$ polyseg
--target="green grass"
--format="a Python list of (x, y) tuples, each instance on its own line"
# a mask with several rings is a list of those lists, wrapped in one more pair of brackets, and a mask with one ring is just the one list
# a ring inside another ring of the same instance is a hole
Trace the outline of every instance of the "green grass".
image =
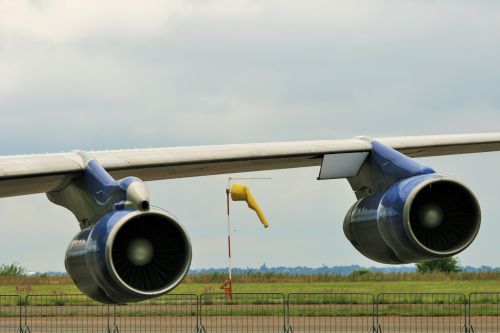
[[(270, 283), (239, 283), (236, 278), (233, 284), (233, 292), (256, 292), (279, 293), (310, 292), (356, 292), (377, 294), (387, 292), (421, 292), (444, 293), (459, 293), (467, 295), (473, 292), (500, 292), (500, 279), (492, 280), (448, 281), (383, 281), (349, 282), (345, 281), (339, 282), (312, 282), (308, 283), (300, 282)], [(32, 294), (58, 294), (62, 293), (71, 294), (77, 294), (81, 293), (74, 284), (42, 284), (40, 285), (32, 285)], [(174, 290), (174, 293), (180, 293), (199, 294), (207, 292), (224, 292), (218, 287), (222, 284), (222, 280), (221, 283), (183, 283)], [(0, 294), (16, 294), (16, 284), (5, 284), (0, 286)]]
[[(81, 293), (77, 287), (73, 284), (63, 284), (55, 286), (53, 285), (47, 285), (41, 284), (43, 285), (32, 285), (32, 294), (55, 294), (64, 293), (68, 294), (71, 293), (75, 293), (79, 294)], [(16, 285), (14, 284), (0, 285), (0, 295), (16, 294)]]
[[(278, 283), (238, 283), (237, 280), (233, 282), (233, 292), (258, 292), (281, 293), (308, 292), (351, 292), (370, 293), (375, 294), (389, 292), (404, 292), (402, 293), (415, 292), (450, 293), (459, 293), (467, 295), (473, 292), (493, 292), (500, 291), (500, 279), (498, 280), (449, 281), (380, 281), (358, 282), (318, 282), (304, 283), (300, 282)], [(198, 294), (203, 293), (207, 290), (214, 292), (223, 292), (219, 288), (220, 284), (192, 283), (185, 283), (175, 289), (175, 293), (191, 293)]]

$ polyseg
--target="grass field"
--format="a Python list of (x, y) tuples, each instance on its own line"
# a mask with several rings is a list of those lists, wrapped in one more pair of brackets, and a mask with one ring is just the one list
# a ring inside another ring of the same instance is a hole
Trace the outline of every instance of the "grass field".
[[(409, 281), (405, 279), (401, 281), (352, 281), (310, 282), (306, 281), (270, 282), (239, 282), (237, 276), (233, 281), (233, 292), (264, 292), (283, 293), (306, 292), (363, 292), (375, 294), (386, 292), (410, 292), (457, 293), (468, 294), (474, 292), (500, 292), (500, 276), (492, 276), (492, 279), (472, 279), (468, 280), (458, 279), (418, 279), (414, 281)], [(31, 286), (31, 294), (81, 293), (77, 288), (68, 278), (19, 278), (15, 279), (0, 280), (0, 294), (16, 294), (16, 286)], [(218, 282), (184, 282), (176, 288), (174, 293), (192, 293), (197, 294), (223, 291), (219, 288), (223, 281)]]
[[(363, 292), (375, 294), (385, 292), (454, 292), (467, 294), (473, 292), (500, 291), (500, 280), (484, 281), (484, 280), (479, 281), (379, 281), (357, 282), (321, 282), (299, 283), (287, 282), (289, 283), (244, 283), (238, 284), (237, 280), (233, 284), (233, 292), (277, 292), (282, 293), (305, 292)], [(202, 293), (207, 291), (212, 286), (212, 292), (219, 291), (218, 285), (214, 284), (207, 286), (206, 284), (193, 283), (189, 284), (182, 284), (176, 290), (176, 292), (183, 293)]]

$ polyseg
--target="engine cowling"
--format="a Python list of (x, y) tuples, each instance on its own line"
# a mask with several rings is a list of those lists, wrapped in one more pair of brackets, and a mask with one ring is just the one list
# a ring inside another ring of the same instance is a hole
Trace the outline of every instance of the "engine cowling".
[(426, 174), (405, 179), (392, 185), (385, 192), (371, 195), (360, 200), (351, 207), (345, 218), (343, 227), (345, 235), (358, 251), (370, 259), (383, 263), (396, 264), (418, 262), (456, 255), (470, 245), (478, 233), (480, 225), (480, 210), (478, 202), (473, 193), (462, 183), (450, 177), (434, 174)]
[(68, 246), (65, 259), (65, 265), (69, 274), (81, 291), (95, 300), (106, 303), (122, 303), (140, 301), (166, 293), (176, 287), (182, 280), (189, 270), (191, 259), (191, 246), (189, 238), (181, 224), (174, 216), (163, 210), (153, 207), (147, 211), (143, 211), (127, 209), (113, 212), (106, 215), (94, 226), (84, 229), (77, 234)]

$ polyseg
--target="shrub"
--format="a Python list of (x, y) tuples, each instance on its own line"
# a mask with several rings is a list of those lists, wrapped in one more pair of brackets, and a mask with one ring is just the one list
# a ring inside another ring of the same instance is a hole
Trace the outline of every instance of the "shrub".
[(0, 265), (0, 276), (17, 277), (21, 277), (26, 276), (27, 270), (22, 266), (16, 263), (13, 263), (9, 265), (2, 264), (4, 265)]
[(416, 264), (417, 271), (421, 273), (434, 272), (453, 273), (460, 272), (461, 270), (458, 259), (452, 257), (447, 258), (439, 259)]

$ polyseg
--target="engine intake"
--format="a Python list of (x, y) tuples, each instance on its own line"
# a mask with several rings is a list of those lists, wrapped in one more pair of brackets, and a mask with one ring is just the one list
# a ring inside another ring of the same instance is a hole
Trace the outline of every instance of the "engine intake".
[(452, 255), (462, 250), (472, 242), (478, 232), (480, 223), (480, 210), (477, 201), (471, 192), (462, 185), (454, 181), (446, 180), (441, 180), (423, 184), (416, 192), (414, 196), (410, 197), (408, 207), (405, 211), (405, 225), (412, 239), (419, 245), (431, 252), (442, 254), (448, 253)]
[(65, 265), (68, 272), (74, 281), (82, 291), (90, 297), (98, 301), (108, 303), (122, 303), (140, 301), (166, 293), (176, 287), (188, 272), (191, 260), (191, 248), (189, 237), (178, 220), (167, 212), (156, 208), (152, 208), (148, 211), (124, 210), (111, 213), (103, 217), (95, 226), (82, 230), (71, 242), (66, 253)]
[(396, 264), (418, 262), (456, 255), (470, 245), (478, 233), (480, 225), (480, 210), (478, 202), (474, 195), (465, 185), (450, 177), (434, 174), (417, 176), (405, 179), (393, 185), (383, 193), (368, 196), (355, 203), (349, 211), (344, 221), (344, 233), (353, 245), (364, 255), (378, 262)]

